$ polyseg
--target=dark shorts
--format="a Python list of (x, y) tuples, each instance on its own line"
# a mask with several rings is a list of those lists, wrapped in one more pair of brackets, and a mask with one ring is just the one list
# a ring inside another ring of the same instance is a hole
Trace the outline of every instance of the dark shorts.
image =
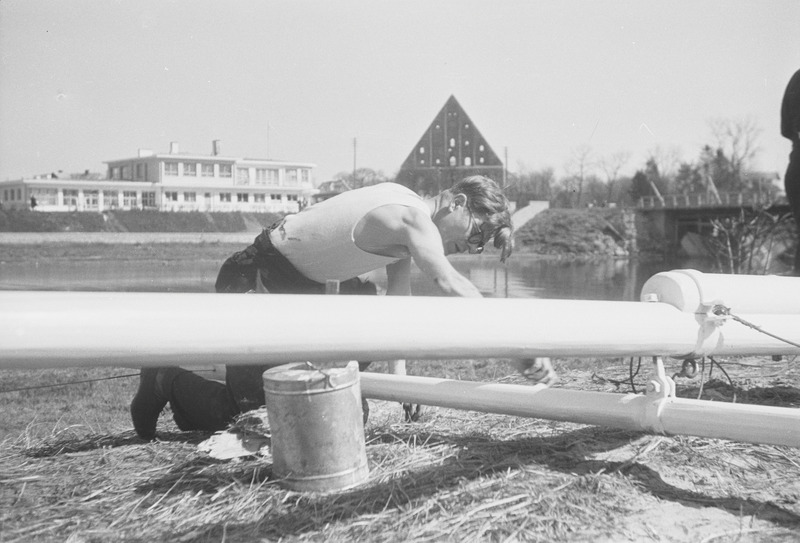
[[(217, 293), (245, 293), (258, 291), (256, 280), (257, 276), (268, 293), (281, 294), (324, 294), (326, 286), (303, 276), (272, 244), (269, 233), (277, 226), (274, 225), (257, 236), (252, 245), (228, 258), (223, 264), (218, 274), (215, 286)], [(230, 365), (226, 367), (226, 382), (229, 392), (241, 412), (257, 408), (264, 404), (262, 374), (269, 366)], [(354, 278), (340, 283), (340, 294), (357, 295), (377, 295), (375, 284)]]

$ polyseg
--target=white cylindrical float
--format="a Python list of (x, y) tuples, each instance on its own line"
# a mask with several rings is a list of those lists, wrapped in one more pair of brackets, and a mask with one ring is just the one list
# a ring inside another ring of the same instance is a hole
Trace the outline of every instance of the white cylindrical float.
[(715, 305), (723, 305), (736, 314), (800, 314), (800, 277), (716, 274), (703, 273), (689, 268), (658, 273), (644, 283), (640, 297), (642, 301), (656, 301), (669, 304), (683, 312), (694, 313), (703, 313)]
[[(54, 292), (1, 292), (0, 297), (0, 368), (24, 367), (209, 365), (222, 364), (280, 364), (295, 361), (485, 358), (666, 356), (686, 357), (698, 354), (737, 355), (800, 354), (799, 348), (736, 323), (709, 323), (705, 315), (684, 312), (666, 303), (522, 299), (484, 299), (374, 296), (248, 295)], [(800, 328), (800, 314), (756, 315), (752, 320), (778, 336), (796, 337)]]
[(746, 442), (800, 447), (800, 410), (787, 408), (692, 400), (673, 397), (653, 397), (649, 395), (621, 394), (579, 391), (534, 386), (473, 382), (410, 376), (397, 376), (365, 372), (361, 376), (361, 388), (363, 396), (373, 399), (438, 406), (459, 409), (573, 422), (673, 435), (681, 434)]
[(680, 356), (695, 350), (699, 328), (694, 315), (683, 313), (666, 304), (591, 301), (368, 296), (252, 295), (49, 292), (4, 292), (0, 294), (0, 367), (217, 365), (221, 364), (281, 364), (293, 361), (386, 360), (405, 358), (441, 359), (490, 357), (575, 356), (626, 356), (646, 353)]

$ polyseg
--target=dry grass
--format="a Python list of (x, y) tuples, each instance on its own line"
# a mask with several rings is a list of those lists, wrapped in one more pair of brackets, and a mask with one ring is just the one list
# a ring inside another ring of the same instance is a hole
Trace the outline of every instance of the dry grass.
[[(604, 428), (427, 407), (420, 423), (402, 423), (399, 405), (373, 401), (366, 431), (370, 478), (359, 488), (328, 494), (305, 494), (284, 490), (271, 477), (270, 464), (259, 456), (229, 461), (214, 460), (196, 449), (207, 434), (178, 432), (166, 413), (160, 421), (160, 440), (146, 444), (131, 432), (126, 408), (137, 379), (125, 377), (70, 386), (0, 393), (3, 419), (0, 429), (0, 541), (77, 541), (580, 541), (797, 541), (800, 530), (800, 456), (795, 449), (686, 437), (662, 437)], [(734, 386), (717, 370), (702, 392), (704, 398), (730, 402), (735, 391), (738, 401), (800, 407), (800, 361), (722, 360)], [(559, 361), (563, 388), (627, 392), (628, 361)], [(417, 363), (411, 373), (467, 379), (517, 381), (503, 361), (455, 361), (446, 365)], [(0, 371), (0, 389), (135, 373), (125, 369)], [(679, 395), (697, 397), (700, 382), (679, 379)]]

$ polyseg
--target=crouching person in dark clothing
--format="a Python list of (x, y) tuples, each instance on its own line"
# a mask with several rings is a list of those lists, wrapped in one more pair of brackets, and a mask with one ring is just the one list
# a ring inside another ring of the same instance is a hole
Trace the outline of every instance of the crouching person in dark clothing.
[[(165, 405), (169, 402), (177, 427), (184, 431), (217, 431), (225, 429), (238, 414), (264, 406), (265, 400), (261, 375), (271, 366), (251, 365), (228, 365), (226, 369), (226, 384), (206, 379), (190, 371), (176, 367), (141, 369), (139, 389), (131, 404), (131, 413), (136, 433), (144, 439), (154, 439), (157, 420)], [(215, 286), (217, 293), (325, 294), (325, 285), (306, 279), (270, 244), (269, 231), (265, 230), (256, 239), (253, 245), (227, 259), (219, 271)], [(354, 278), (340, 283), (340, 294), (377, 294), (375, 284)], [(362, 370), (370, 363), (361, 363)]]
[[(341, 281), (340, 294), (375, 294), (375, 286), (357, 277), (385, 266), (387, 276), (387, 295), (410, 295), (411, 260), (436, 285), (444, 296), (481, 297), (479, 290), (452, 266), (445, 255), (456, 253), (480, 253), (490, 240), (501, 252), (502, 261), (512, 253), (512, 227), (507, 199), (494, 181), (482, 176), (471, 176), (435, 196), (424, 199), (406, 187), (392, 183), (384, 183), (343, 193), (288, 216), (260, 234), (252, 245), (229, 258), (220, 269), (215, 288), (220, 293), (266, 292), (280, 294), (324, 294), (326, 280)], [(226, 384), (210, 381), (180, 368), (142, 369), (139, 389), (130, 407), (136, 433), (146, 439), (154, 438), (159, 413), (169, 401), (179, 429), (215, 431), (225, 429), (236, 415), (264, 404), (262, 374), (266, 366), (227, 366)], [(547, 359), (522, 361), (523, 373), (533, 381), (551, 384), (557, 379)]]

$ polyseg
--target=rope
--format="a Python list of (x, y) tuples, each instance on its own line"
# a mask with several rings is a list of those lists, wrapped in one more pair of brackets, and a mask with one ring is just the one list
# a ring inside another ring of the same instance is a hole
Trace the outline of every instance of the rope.
[(790, 345), (800, 348), (800, 344), (774, 334), (764, 330), (759, 326), (731, 313), (729, 308), (721, 305), (718, 305), (713, 308), (713, 313), (717, 315), (722, 315), (731, 317), (734, 320), (759, 332)]
[[(0, 390), (0, 394), (5, 393), (15, 392), (58, 387), (89, 383), (122, 378), (135, 377), (139, 377), (139, 372), (134, 374), (128, 374), (90, 379), (43, 385), (39, 385), (17, 388)], [(214, 370), (191, 370), (195, 373), (212, 371)]]
[(136, 377), (140, 375), (138, 373), (134, 374), (129, 374), (114, 376), (90, 379), (45, 385), (40, 385), (18, 388), (0, 390), (0, 393), (6, 393), (48, 388), (73, 385), (114, 379), (132, 377)]

